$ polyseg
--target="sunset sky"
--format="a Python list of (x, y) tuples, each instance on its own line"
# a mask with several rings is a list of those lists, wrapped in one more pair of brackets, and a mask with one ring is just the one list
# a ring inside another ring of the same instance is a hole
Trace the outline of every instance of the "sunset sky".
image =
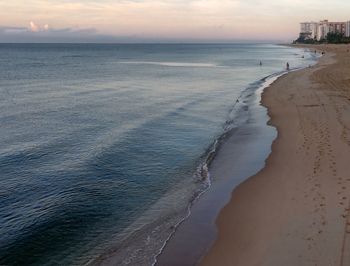
[(286, 41), (297, 37), (299, 29), (299, 21), (312, 20), (317, 21), (323, 19), (342, 21), (350, 20), (350, 0), (321, 1), (311, 0), (171, 0), (29, 0), (0, 0), (0, 42), (15, 41), (63, 41), (68, 40), (125, 41), (159, 40), (180, 41), (197, 41), (271, 40)]

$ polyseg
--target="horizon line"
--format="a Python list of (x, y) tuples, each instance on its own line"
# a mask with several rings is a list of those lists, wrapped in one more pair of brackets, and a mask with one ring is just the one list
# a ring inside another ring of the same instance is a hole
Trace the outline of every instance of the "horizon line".
[(271, 41), (253, 41), (244, 40), (240, 41), (226, 41), (228, 42), (223, 41), (215, 42), (216, 41), (211, 42), (207, 42), (195, 41), (194, 42), (188, 41), (178, 41), (180, 42), (173, 41), (165, 42), (167, 41), (162, 41), (156, 42), (158, 41), (142, 42), (82, 42), (29, 42), (1, 42), (0, 40), (0, 45), (5, 44), (108, 44), (112, 45), (119, 44), (277, 44), (275, 45), (282, 44), (288, 44), (291, 42)]

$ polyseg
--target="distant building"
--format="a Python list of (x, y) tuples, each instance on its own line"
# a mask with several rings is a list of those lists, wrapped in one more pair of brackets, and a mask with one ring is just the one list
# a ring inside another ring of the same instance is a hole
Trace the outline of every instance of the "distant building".
[(338, 32), (343, 34), (346, 36), (350, 37), (350, 21), (346, 22), (330, 22), (327, 20), (323, 20), (319, 22), (306, 22), (300, 23), (300, 36), (304, 38), (305, 39), (312, 39), (319, 40), (324, 39), (326, 38), (328, 33), (333, 33)]
[(318, 23), (314, 22), (304, 22), (300, 24), (300, 31), (301, 35), (302, 35), (307, 39), (315, 39), (317, 37), (318, 27)]
[(328, 25), (328, 32), (334, 33), (336, 32), (341, 33), (345, 35), (346, 33), (346, 22), (329, 22)]
[(346, 31), (345, 29), (346, 34), (345, 32), (346, 37), (350, 37), (350, 21), (347, 21), (346, 24)]
[(330, 31), (329, 24), (328, 20), (323, 20), (318, 23), (318, 31), (316, 39), (318, 40), (325, 39), (327, 35)]

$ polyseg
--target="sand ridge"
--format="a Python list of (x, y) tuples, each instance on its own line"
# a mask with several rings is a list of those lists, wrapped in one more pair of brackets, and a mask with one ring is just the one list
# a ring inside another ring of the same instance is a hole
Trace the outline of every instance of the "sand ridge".
[(265, 168), (242, 184), (233, 191), (231, 200), (219, 215), (217, 222), (219, 232), (217, 240), (202, 261), (200, 265), (267, 265), (271, 266), (290, 265), (350, 265), (350, 107), (350, 54), (346, 45), (316, 46), (327, 54), (322, 57), (317, 65), (303, 70), (291, 73), (279, 79), (264, 92), (262, 103), (268, 108), (271, 119), (270, 123), (278, 129), (278, 138), (274, 141), (271, 154), (267, 160)]

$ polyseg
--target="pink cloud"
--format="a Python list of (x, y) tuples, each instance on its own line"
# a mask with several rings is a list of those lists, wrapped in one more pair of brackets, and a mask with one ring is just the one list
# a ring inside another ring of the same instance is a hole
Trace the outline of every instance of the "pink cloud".
[(48, 24), (45, 24), (42, 28), (41, 26), (37, 24), (32, 21), (30, 21), (29, 30), (31, 32), (36, 32), (49, 31), (50, 29)]
[(32, 32), (37, 32), (41, 29), (38, 28), (40, 27), (38, 26), (32, 21), (31, 20), (29, 30)]

